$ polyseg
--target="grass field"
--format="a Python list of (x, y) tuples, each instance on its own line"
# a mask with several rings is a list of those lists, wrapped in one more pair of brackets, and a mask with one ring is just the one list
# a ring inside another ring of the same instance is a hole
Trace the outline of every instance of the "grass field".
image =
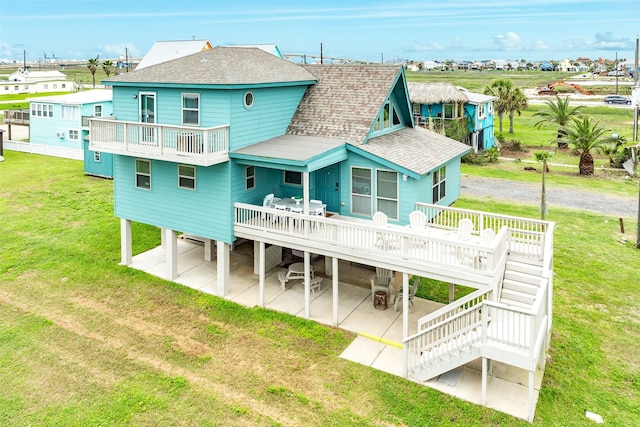
[[(0, 395), (0, 425), (13, 426), (161, 425), (348, 426), (393, 425), (422, 426), (436, 425), (515, 426), (528, 424), (500, 413), (464, 402), (414, 383), (340, 359), (338, 355), (355, 338), (351, 334), (290, 316), (258, 308), (246, 308), (119, 265), (119, 220), (113, 216), (113, 181), (83, 176), (81, 162), (5, 151), (6, 161), (0, 164), (0, 374), (3, 383)], [(542, 426), (579, 426), (587, 424), (585, 409), (602, 415), (608, 425), (625, 426), (640, 425), (640, 297), (637, 274), (640, 252), (631, 244), (636, 234), (627, 232), (628, 243), (622, 243), (616, 218), (555, 208), (548, 218), (559, 225), (555, 236), (554, 323), (550, 352), (534, 424)], [(455, 206), (536, 218), (537, 207), (463, 198)], [(135, 223), (134, 253), (159, 245), (158, 230)], [(636, 230), (634, 219), (627, 219), (627, 230)]]

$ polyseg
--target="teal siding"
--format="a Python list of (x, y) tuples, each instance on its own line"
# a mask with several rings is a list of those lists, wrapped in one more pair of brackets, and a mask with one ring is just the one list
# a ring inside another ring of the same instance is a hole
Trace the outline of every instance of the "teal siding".
[(108, 178), (113, 178), (113, 161), (114, 155), (110, 153), (100, 152), (100, 162), (95, 162), (94, 151), (89, 150), (89, 141), (84, 141), (84, 173), (90, 175)]
[[(61, 106), (57, 103), (53, 103), (53, 118), (38, 117), (30, 114), (29, 135), (31, 143), (71, 149), (83, 149), (82, 142), (81, 119), (75, 120), (65, 120), (61, 119)], [(70, 129), (78, 131), (79, 136), (79, 140), (72, 140), (68, 138)], [(61, 131), (65, 136), (61, 138), (56, 135)], [(47, 104), (47, 102), (36, 102), (40, 104)]]
[(231, 149), (233, 150), (278, 136), (283, 135), (305, 92), (307, 86), (291, 86), (293, 87), (269, 88), (251, 90), (254, 96), (254, 103), (252, 107), (245, 109), (244, 100), (245, 90), (235, 90), (230, 92), (231, 125), (230, 132)]
[[(239, 148), (284, 134), (287, 127), (305, 91), (306, 86), (295, 86), (291, 87), (252, 89), (254, 96), (254, 105), (247, 109), (244, 105), (245, 89), (234, 89), (199, 90), (167, 88), (146, 88), (142, 91), (156, 93), (156, 123), (175, 125), (182, 125), (182, 93), (198, 93), (200, 97), (200, 127), (208, 127), (224, 125), (230, 125), (229, 141), (231, 150)], [(118, 120), (139, 122), (139, 92), (137, 88), (114, 87), (113, 91), (114, 103), (117, 107), (115, 114)]]
[(114, 193), (115, 215), (119, 217), (229, 243), (233, 241), (232, 223), (233, 225), (232, 206), (230, 199), (229, 163), (208, 167), (196, 167), (196, 191), (178, 188), (178, 163), (151, 161), (151, 190), (135, 189), (135, 158), (116, 155), (114, 165)]

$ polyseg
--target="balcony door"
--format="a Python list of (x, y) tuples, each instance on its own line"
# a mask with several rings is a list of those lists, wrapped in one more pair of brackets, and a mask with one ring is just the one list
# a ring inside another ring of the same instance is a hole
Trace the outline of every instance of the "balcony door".
[[(139, 109), (140, 113), (140, 122), (154, 124), (156, 123), (156, 97), (155, 93), (146, 93), (142, 92), (139, 97), (140, 101)], [(156, 126), (141, 126), (140, 141), (141, 143), (150, 144), (155, 144), (156, 140)]]

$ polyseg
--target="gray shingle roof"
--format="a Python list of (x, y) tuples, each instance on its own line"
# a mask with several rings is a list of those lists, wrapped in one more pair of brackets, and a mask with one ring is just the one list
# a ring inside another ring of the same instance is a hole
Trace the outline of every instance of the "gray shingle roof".
[(441, 166), (451, 159), (464, 154), (469, 151), (471, 147), (440, 134), (420, 127), (408, 128), (369, 139), (367, 144), (357, 147), (360, 149), (385, 159), (414, 172), (421, 175)]
[(258, 48), (234, 47), (218, 47), (147, 67), (143, 69), (121, 74), (103, 82), (121, 83), (151, 83), (189, 85), (251, 85), (290, 82), (315, 82), (315, 77), (303, 67), (284, 59), (279, 58)]
[(317, 83), (308, 88), (293, 117), (286, 132), (292, 135), (303, 135), (342, 139), (352, 144), (358, 145), (363, 143), (377, 115), (401, 70), (401, 66), (365, 65), (355, 65), (335, 64), (333, 65), (305, 65), (301, 67), (317, 77)]

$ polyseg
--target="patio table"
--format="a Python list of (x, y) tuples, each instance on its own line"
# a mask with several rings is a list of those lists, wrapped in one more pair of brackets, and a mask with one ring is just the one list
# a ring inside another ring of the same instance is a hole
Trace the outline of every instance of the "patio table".
[[(298, 262), (300, 263), (295, 263), (291, 264), (288, 268), (287, 279), (292, 280), (299, 279), (304, 280), (305, 276), (305, 272), (304, 263)], [(314, 272), (315, 270), (313, 266), (310, 266), (310, 278), (314, 278)]]

